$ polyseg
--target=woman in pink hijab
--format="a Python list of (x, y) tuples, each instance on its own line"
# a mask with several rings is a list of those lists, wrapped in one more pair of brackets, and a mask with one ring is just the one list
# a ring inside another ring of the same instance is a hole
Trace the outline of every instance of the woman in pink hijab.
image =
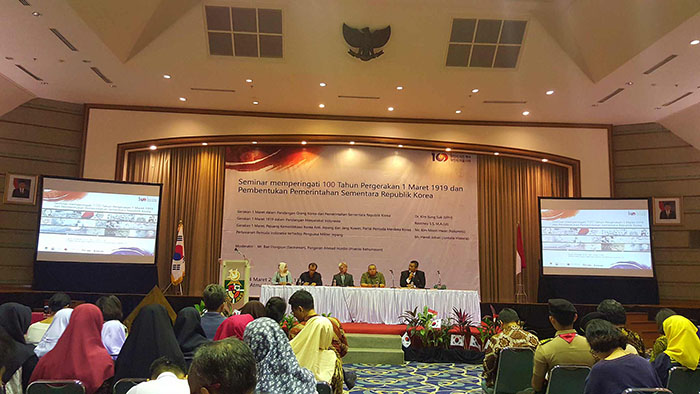
[(253, 316), (246, 314), (240, 314), (231, 316), (224, 320), (218, 328), (214, 339), (215, 341), (234, 336), (240, 340), (243, 340), (243, 336), (247, 325), (254, 320)]

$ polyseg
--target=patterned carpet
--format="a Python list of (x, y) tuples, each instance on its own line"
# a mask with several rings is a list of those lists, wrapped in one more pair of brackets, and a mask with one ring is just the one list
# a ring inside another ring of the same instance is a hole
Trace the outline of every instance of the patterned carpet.
[(355, 371), (358, 377), (357, 384), (349, 393), (378, 394), (425, 393), (481, 393), (479, 376), (482, 371), (482, 365), (458, 364), (428, 363), (409, 362), (402, 366), (388, 365), (346, 364), (344, 368)]

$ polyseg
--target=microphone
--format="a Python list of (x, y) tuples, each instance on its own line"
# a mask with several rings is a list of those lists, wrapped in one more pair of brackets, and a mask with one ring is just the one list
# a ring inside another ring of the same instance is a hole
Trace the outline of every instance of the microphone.
[(390, 269), (389, 272), (391, 273), (392, 277), (392, 288), (393, 288), (397, 287), (395, 285), (395, 278), (394, 274), (393, 269)]
[(237, 247), (234, 247), (234, 251), (236, 252), (243, 257), (244, 260), (248, 260), (244, 253), (240, 251)]
[(438, 287), (441, 287), (442, 286), (440, 272), (441, 271), (437, 270), (438, 278)]

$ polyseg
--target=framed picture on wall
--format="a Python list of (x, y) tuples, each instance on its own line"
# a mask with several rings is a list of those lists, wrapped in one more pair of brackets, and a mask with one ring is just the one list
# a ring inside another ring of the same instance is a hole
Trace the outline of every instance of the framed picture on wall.
[(34, 205), (36, 201), (37, 180), (37, 176), (35, 175), (5, 174), (4, 202), (7, 204), (21, 204)]
[(682, 225), (682, 198), (678, 197), (671, 197), (665, 198), (653, 198), (654, 220), (654, 225)]

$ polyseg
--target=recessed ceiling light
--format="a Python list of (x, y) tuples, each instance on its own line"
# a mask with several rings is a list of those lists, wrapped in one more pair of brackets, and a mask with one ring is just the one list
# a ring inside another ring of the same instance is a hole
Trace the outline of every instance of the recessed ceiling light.
[(207, 142), (203, 142), (202, 144), (203, 146), (207, 146), (209, 144)]
[(546, 90), (546, 95), (552, 95), (554, 94), (554, 90), (548, 90), (547, 92)]
[(322, 82), (318, 85), (321, 87), (325, 87), (328, 85), (324, 82)]
[(157, 146), (156, 145), (152, 145), (148, 148), (151, 150), (156, 150), (157, 148)]
[(654, 108), (657, 110), (663, 109), (661, 108), (663, 107), (658, 107), (658, 106)]
[(325, 108), (325, 104), (319, 104), (318, 107), (321, 108)]
[(501, 154), (498, 152), (494, 152), (495, 157), (496, 156), (499, 156)]
[(171, 75), (167, 74), (164, 74), (163, 77), (165, 79), (171, 79)]
[(253, 80), (249, 78), (245, 80), (247, 83), (252, 83), (253, 81)]
[(180, 97), (179, 100), (183, 102), (187, 101), (188, 100), (184, 97)]
[(450, 149), (449, 147), (445, 149), (445, 151), (450, 152), (451, 151), (451, 147)]
[(32, 12), (32, 15), (36, 17), (38, 17), (42, 15), (42, 14), (36, 11)]
[(307, 141), (301, 141), (302, 146), (303, 145), (306, 145), (307, 143)]
[(115, 88), (118, 86), (114, 84), (111, 84), (110, 86), (111, 88)]
[(253, 101), (252, 104), (254, 105), (258, 105), (259, 103), (259, 101)]
[(523, 116), (527, 116), (531, 113), (530, 112), (526, 110), (527, 111), (523, 111), (522, 114)]
[(403, 86), (398, 86), (397, 85), (396, 90), (399, 90), (400, 91), (404, 89)]
[(633, 85), (633, 81), (627, 81), (625, 84), (629, 86)]
[(479, 91), (479, 89), (477, 88), (475, 88), (470, 91), (473, 93), (478, 93)]
[(252, 141), (252, 144), (258, 144), (258, 142), (256, 141)]
[(548, 159), (544, 158), (542, 159), (541, 160), (541, 161), (546, 163), (546, 162), (550, 161)]
[(390, 111), (394, 111), (394, 107), (388, 107), (387, 110)]
[(457, 114), (459, 114), (463, 111), (459, 110), (456, 110), (455, 113)]
[(350, 145), (354, 145), (356, 143), (354, 141), (350, 141), (349, 143)]
[(691, 41), (690, 44), (691, 45), (696, 45), (700, 44), (700, 40), (696, 39), (695, 39)]
[(403, 145), (401, 144), (398, 145), (399, 148), (403, 148)]
[(91, 63), (91, 60), (85, 59), (81, 61), (84, 63)]

